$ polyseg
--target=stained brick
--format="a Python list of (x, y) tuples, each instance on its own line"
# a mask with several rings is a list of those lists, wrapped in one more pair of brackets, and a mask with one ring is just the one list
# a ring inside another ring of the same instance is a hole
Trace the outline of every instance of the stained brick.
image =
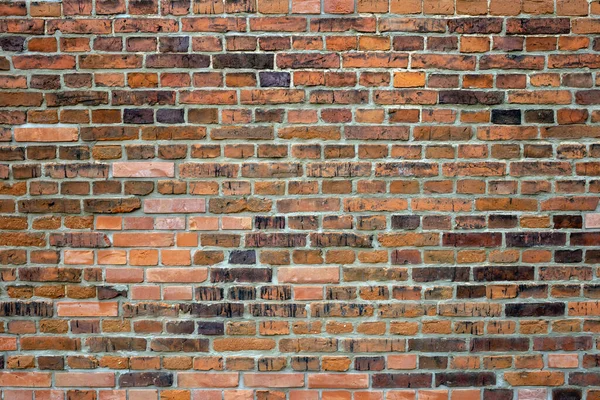
[(372, 379), (372, 384), (374, 388), (427, 388), (431, 387), (433, 378), (432, 374), (428, 373), (388, 373), (384, 374), (373, 374)]
[(149, 386), (164, 387), (170, 387), (173, 383), (173, 374), (164, 372), (134, 372), (132, 373), (124, 373), (119, 376), (119, 385), (124, 388), (127, 387), (145, 387)]
[(273, 69), (274, 63), (274, 56), (271, 54), (238, 53), (237, 53), (230, 54), (221, 54), (212, 56), (213, 64), (213, 68), (223, 69), (224, 68), (258, 69)]
[(7, 317), (13, 316), (46, 317), (53, 317), (53, 308), (51, 303), (43, 302), (26, 302), (16, 301), (14, 302), (1, 302), (0, 315)]

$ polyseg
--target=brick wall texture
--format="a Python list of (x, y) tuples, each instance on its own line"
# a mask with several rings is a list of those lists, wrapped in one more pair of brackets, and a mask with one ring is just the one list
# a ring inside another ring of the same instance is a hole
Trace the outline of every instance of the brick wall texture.
[(600, 0), (0, 0), (0, 392), (8, 400), (600, 400)]

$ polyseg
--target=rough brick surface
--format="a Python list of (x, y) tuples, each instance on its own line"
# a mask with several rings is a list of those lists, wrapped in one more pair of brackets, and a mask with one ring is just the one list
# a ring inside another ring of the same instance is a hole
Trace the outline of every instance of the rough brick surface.
[(0, 0), (0, 399), (17, 400), (600, 400), (600, 17), (600, 2), (596, 0)]

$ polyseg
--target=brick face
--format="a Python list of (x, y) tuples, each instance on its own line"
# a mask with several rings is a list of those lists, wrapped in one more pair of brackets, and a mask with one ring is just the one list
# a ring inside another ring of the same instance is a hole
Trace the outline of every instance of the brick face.
[(7, 400), (319, 400), (600, 400), (600, 142), (600, 75), (600, 2), (577, 0), (0, 0), (0, 398)]

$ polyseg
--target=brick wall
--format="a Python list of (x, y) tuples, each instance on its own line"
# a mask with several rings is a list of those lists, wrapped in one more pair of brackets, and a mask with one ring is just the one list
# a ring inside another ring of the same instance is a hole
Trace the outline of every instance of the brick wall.
[(78, 0), (44, 1), (2, 0), (0, 4), (0, 384), (4, 400), (552, 400), (600, 400), (600, 211), (600, 88), (600, 1), (576, 0)]

